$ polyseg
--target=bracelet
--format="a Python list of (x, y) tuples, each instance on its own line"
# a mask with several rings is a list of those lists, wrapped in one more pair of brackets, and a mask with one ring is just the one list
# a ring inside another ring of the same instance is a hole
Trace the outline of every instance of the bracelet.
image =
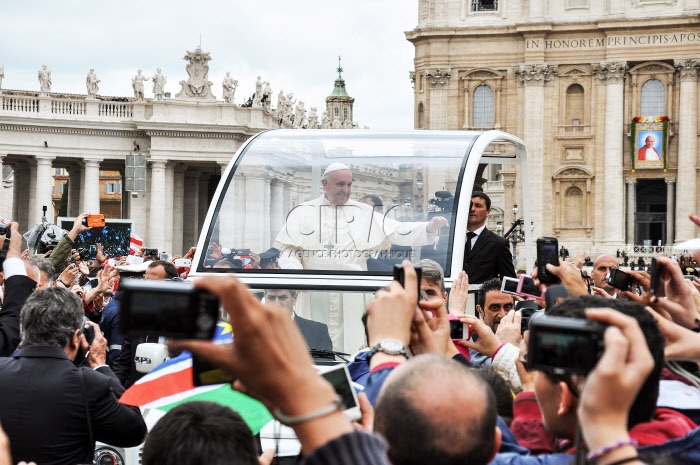
[(633, 439), (628, 437), (628, 438), (620, 440), (610, 444), (606, 445), (599, 449), (589, 452), (586, 457), (589, 462), (592, 462), (616, 449), (629, 445), (633, 445), (636, 448), (638, 444), (637, 441)]
[(336, 394), (331, 404), (309, 413), (297, 416), (286, 415), (277, 407), (273, 409), (273, 416), (281, 423), (286, 426), (292, 426), (329, 415), (342, 407), (343, 403), (342, 397), (340, 395)]
[(635, 456), (619, 460), (606, 465), (621, 465), (626, 464), (633, 461), (639, 460), (639, 456), (637, 455), (635, 455)]

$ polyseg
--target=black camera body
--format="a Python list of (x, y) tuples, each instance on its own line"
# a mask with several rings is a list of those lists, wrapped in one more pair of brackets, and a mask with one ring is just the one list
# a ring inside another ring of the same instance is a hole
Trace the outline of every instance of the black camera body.
[(148, 248), (144, 250), (143, 256), (158, 256), (159, 254), (159, 253), (158, 249), (154, 248)]
[(617, 289), (624, 291), (630, 291), (632, 286), (635, 282), (635, 278), (629, 274), (615, 267), (611, 267), (607, 279), (607, 283)]
[(604, 351), (604, 333), (607, 325), (584, 319), (544, 315), (531, 321), (528, 349), (528, 368), (532, 370), (544, 370), (558, 375), (567, 374), (577, 374), (586, 375), (594, 368)]
[(89, 249), (82, 248), (78, 248), (77, 251), (81, 258), (81, 260), (86, 260), (90, 259), (90, 253)]
[(528, 330), (530, 321), (544, 315), (544, 311), (537, 305), (535, 301), (531, 300), (526, 300), (524, 301), (516, 302), (515, 309), (516, 311), (521, 313), (521, 334)]
[[(393, 273), (394, 280), (398, 281), (401, 285), (401, 286), (405, 288), (405, 278), (403, 266), (395, 263)], [(417, 298), (420, 302), (420, 288), (422, 277), (422, 267), (419, 265), (414, 265), (414, 269), (416, 273), (417, 279)]]
[(120, 283), (121, 298), (120, 319), (120, 328), (123, 334), (134, 336), (154, 335), (178, 338), (211, 340), (214, 335), (219, 313), (219, 300), (214, 294), (195, 288), (190, 282), (176, 281), (160, 281), (128, 279)]
[(83, 333), (88, 343), (88, 346), (90, 346), (94, 340), (95, 336), (95, 332), (94, 327), (86, 323), (83, 327)]

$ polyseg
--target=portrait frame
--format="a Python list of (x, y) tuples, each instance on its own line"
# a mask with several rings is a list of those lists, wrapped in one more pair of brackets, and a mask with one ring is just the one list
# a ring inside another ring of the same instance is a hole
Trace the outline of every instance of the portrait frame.
[(666, 172), (667, 166), (668, 119), (668, 117), (663, 116), (656, 116), (652, 117), (635, 117), (631, 123), (630, 140), (632, 171), (636, 169), (662, 169)]

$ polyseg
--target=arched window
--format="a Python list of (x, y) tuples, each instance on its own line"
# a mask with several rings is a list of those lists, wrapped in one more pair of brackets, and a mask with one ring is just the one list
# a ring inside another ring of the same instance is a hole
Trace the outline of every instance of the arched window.
[(422, 102), (418, 106), (418, 126), (416, 126), (420, 129), (424, 129), (425, 128), (424, 107)]
[(345, 107), (343, 112), (344, 114), (344, 120), (347, 120), (348, 118), (348, 109), (346, 108)]
[(489, 85), (480, 85), (475, 88), (473, 96), (473, 127), (478, 128), (490, 128), (494, 126), (494, 91)]
[(572, 84), (567, 88), (566, 95), (566, 125), (579, 125), (583, 123), (584, 113), (584, 106), (585, 92), (583, 87), (579, 84)]
[(665, 86), (663, 82), (657, 79), (650, 79), (643, 84), (641, 90), (641, 114), (638, 116), (661, 116), (665, 115)]
[(339, 110), (340, 109), (336, 108), (334, 110), (334, 115), (335, 117), (339, 117)]

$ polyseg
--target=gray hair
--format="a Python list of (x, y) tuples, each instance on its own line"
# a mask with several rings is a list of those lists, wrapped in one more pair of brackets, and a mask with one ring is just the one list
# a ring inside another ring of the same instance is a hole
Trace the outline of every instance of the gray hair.
[(56, 280), (56, 271), (50, 259), (42, 257), (32, 257), (29, 261), (37, 267), (38, 267), (40, 271), (46, 273), (47, 277), (47, 281), (50, 283)]
[(433, 260), (429, 259), (422, 259), (415, 264), (422, 267), (422, 273), (421, 277), (427, 281), (432, 284), (439, 285), (442, 292), (445, 292), (444, 272), (440, 264)]
[(67, 346), (76, 329), (82, 328), (84, 317), (83, 305), (79, 297), (69, 290), (59, 287), (52, 287), (35, 292), (28, 298), (21, 311), (20, 318), (21, 338), (20, 347), (36, 345), (48, 345), (63, 348)]
[(38, 283), (40, 283), (41, 279), (40, 270), (38, 266), (34, 263), (28, 260), (23, 261), (25, 269), (27, 276)]

